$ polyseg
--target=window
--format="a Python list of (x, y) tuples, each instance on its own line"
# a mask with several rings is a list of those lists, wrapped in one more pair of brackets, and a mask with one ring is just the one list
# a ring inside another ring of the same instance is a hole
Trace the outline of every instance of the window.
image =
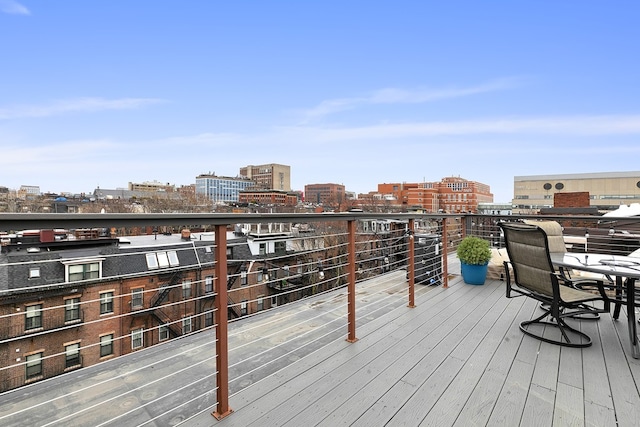
[(275, 250), (277, 253), (281, 253), (286, 252), (286, 242), (275, 242)]
[(158, 329), (159, 337), (159, 341), (163, 341), (168, 339), (169, 337), (169, 329), (167, 325), (160, 325)]
[(33, 267), (29, 269), (29, 277), (30, 279), (35, 278), (39, 278), (40, 276), (40, 268), (38, 267)]
[(104, 292), (100, 294), (100, 314), (104, 314), (113, 313), (113, 301), (114, 293), (112, 292)]
[(73, 264), (68, 266), (68, 280), (69, 282), (85, 280), (91, 279), (95, 279), (100, 277), (100, 262), (91, 262), (93, 263), (81, 264)]
[(262, 282), (264, 279), (263, 275), (264, 275), (263, 271), (261, 268), (257, 273), (257, 279), (258, 283)]
[(26, 378), (27, 380), (41, 376), (42, 376), (42, 359), (43, 353), (42, 352), (26, 356)]
[(113, 334), (108, 334), (110, 335), (105, 335), (100, 337), (100, 357), (104, 357), (113, 354)]
[(257, 309), (258, 311), (262, 311), (264, 308), (264, 299), (262, 295), (259, 295), (257, 299)]
[(241, 303), (241, 315), (246, 315), (248, 312), (248, 304), (247, 300), (243, 300)]
[(149, 269), (166, 268), (170, 266), (179, 266), (179, 260), (176, 251), (159, 251), (161, 252), (148, 253), (144, 256), (146, 257), (147, 266)]
[(168, 250), (167, 255), (169, 261), (169, 265), (172, 266), (178, 266), (179, 264), (178, 256), (176, 251), (169, 251)]
[(158, 263), (157, 258), (155, 253), (147, 253), (146, 255), (146, 259), (147, 265), (149, 269), (157, 269), (158, 267)]
[(65, 368), (70, 368), (75, 366), (79, 366), (81, 364), (80, 353), (80, 343), (76, 343), (65, 346)]
[(143, 328), (139, 328), (132, 331), (131, 335), (132, 349), (136, 349), (142, 347), (143, 345), (143, 332), (144, 332)]
[(206, 311), (205, 314), (204, 319), (205, 317), (205, 327), (208, 327), (213, 325), (213, 312), (211, 311)]
[(247, 272), (246, 270), (242, 270), (240, 274), (241, 280), (241, 286), (243, 286), (247, 285)]
[(71, 298), (65, 300), (65, 322), (70, 322), (80, 320), (80, 298)]
[(139, 308), (143, 307), (144, 303), (143, 302), (143, 293), (144, 289), (142, 288), (134, 288), (136, 289), (132, 289), (132, 297), (131, 302), (132, 308)]
[(165, 268), (169, 267), (169, 260), (166, 252), (159, 252), (157, 253), (156, 254), (157, 258), (159, 267), (161, 268)]
[(185, 280), (182, 285), (183, 293), (183, 299), (187, 299), (191, 297), (191, 281), (189, 280)]
[(42, 304), (27, 306), (25, 312), (25, 330), (29, 330), (33, 329), (42, 328)]
[(213, 276), (206, 276), (205, 279), (205, 291), (206, 293), (210, 293), (213, 292)]
[(187, 334), (191, 332), (192, 330), (192, 319), (193, 318), (189, 317), (182, 320), (182, 324), (183, 334)]
[(265, 255), (266, 253), (266, 244), (264, 243), (260, 243), (259, 246), (259, 255)]

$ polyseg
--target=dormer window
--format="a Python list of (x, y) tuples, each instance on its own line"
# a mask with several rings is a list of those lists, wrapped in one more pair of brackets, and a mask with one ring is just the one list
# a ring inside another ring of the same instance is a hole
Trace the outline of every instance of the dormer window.
[(102, 277), (102, 263), (104, 259), (84, 259), (61, 261), (65, 266), (65, 278), (67, 282), (73, 282), (87, 280), (98, 279)]

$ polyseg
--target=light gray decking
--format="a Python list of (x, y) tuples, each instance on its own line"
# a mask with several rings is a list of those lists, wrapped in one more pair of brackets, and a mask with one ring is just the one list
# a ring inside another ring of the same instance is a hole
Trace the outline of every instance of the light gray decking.
[(456, 277), (447, 289), (437, 288), (421, 296), (415, 308), (398, 309), (359, 328), (357, 343), (338, 341), (232, 396), (230, 406), (235, 412), (213, 425), (208, 414), (197, 417), (188, 425), (247, 426), (376, 426), (421, 425), (444, 426), (494, 425), (511, 426), (631, 426), (640, 424), (640, 399), (636, 382), (640, 371), (640, 361), (630, 357), (625, 316), (616, 322), (607, 314), (598, 321), (574, 321), (593, 338), (593, 346), (583, 349), (566, 348), (541, 342), (520, 333), (518, 323), (538, 313), (537, 303), (525, 298), (507, 299), (504, 295), (504, 283), (495, 281), (479, 286), (466, 285)]
[(630, 357), (625, 314), (616, 322), (607, 314), (598, 321), (573, 321), (591, 336), (595, 344), (585, 349), (573, 349), (547, 344), (523, 335), (517, 324), (540, 312), (536, 303), (527, 298), (506, 299), (503, 282), (491, 281), (482, 286), (465, 285), (457, 275), (452, 277), (449, 288), (416, 286), (416, 308), (407, 307), (405, 272), (397, 271), (357, 285), (358, 342), (346, 342), (345, 290), (338, 290), (230, 324), (230, 405), (234, 412), (219, 422), (210, 414), (214, 409), (215, 346), (212, 332), (203, 332), (0, 395), (0, 425), (112, 426), (305, 426), (418, 426), (495, 426), (627, 426), (640, 425), (640, 398), (635, 380), (640, 374), (640, 361)]

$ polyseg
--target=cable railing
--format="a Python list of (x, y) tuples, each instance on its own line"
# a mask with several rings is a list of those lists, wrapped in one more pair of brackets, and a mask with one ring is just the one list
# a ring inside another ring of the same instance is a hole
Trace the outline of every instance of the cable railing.
[[(97, 279), (29, 286), (1, 289), (0, 337), (9, 354), (19, 347), (18, 357), (4, 360), (0, 370), (11, 373), (2, 384), (4, 391), (20, 386), (37, 388), (59, 377), (71, 377), (87, 366), (109, 364), (142, 352), (177, 353), (189, 359), (194, 371), (178, 369), (183, 376), (198, 370), (190, 394), (186, 385), (166, 390), (166, 401), (159, 396), (141, 402), (99, 425), (116, 424), (151, 405), (163, 407), (163, 411), (133, 417), (135, 426), (166, 420), (177, 412), (182, 420), (196, 415), (183, 413), (195, 405), (221, 418), (230, 415), (229, 395), (254, 382), (259, 370), (261, 377), (277, 372), (281, 365), (346, 337), (349, 343), (357, 340), (356, 325), (388, 308), (398, 309), (415, 306), (415, 297), (429, 291), (429, 286), (415, 286), (424, 266), (434, 273), (433, 279), (420, 283), (447, 286), (448, 271), (447, 256), (454, 254), (458, 243), (466, 235), (477, 235), (488, 240), (497, 248), (502, 245), (498, 221), (516, 221), (526, 217), (469, 216), (447, 215), (421, 217), (413, 214), (388, 215), (397, 228), (384, 233), (362, 232), (357, 223), (370, 217), (365, 214), (338, 215), (324, 216), (316, 215), (311, 219), (323, 221), (314, 228), (321, 231), (323, 223), (335, 222), (333, 229), (344, 228), (346, 232), (319, 233), (313, 236), (289, 236), (289, 251), (250, 255), (244, 242), (226, 242), (227, 226), (235, 223), (234, 216), (209, 218), (215, 223), (215, 240), (200, 247), (188, 245), (178, 250), (177, 258), (182, 261), (181, 253), (194, 254), (192, 268), (157, 269), (153, 274), (106, 275)], [(568, 251), (607, 251), (627, 254), (640, 247), (634, 228), (624, 228), (620, 222), (608, 222), (605, 230), (597, 218), (544, 217), (563, 223)], [(300, 320), (283, 319), (247, 324), (252, 319), (266, 319), (287, 301), (300, 307), (297, 314), (313, 313), (321, 300), (343, 296), (335, 307)], [(104, 399), (80, 407), (59, 420), (49, 420), (46, 425), (62, 424), (72, 418), (81, 426), (83, 417), (116, 400), (105, 395)], [(136, 392), (175, 377), (169, 374), (141, 379), (135, 369), (124, 375), (116, 375), (112, 381), (136, 380)], [(56, 319), (63, 319), (70, 306), (83, 312), (80, 323), (51, 329), (47, 314), (56, 312)], [(120, 283), (110, 300), (114, 312), (100, 313), (100, 307), (105, 301), (99, 292)], [(114, 333), (109, 343), (115, 354), (97, 358), (105, 331)], [(161, 340), (160, 329), (172, 325), (184, 332)], [(41, 364), (42, 375), (24, 379), (34, 360)], [(125, 262), (136, 255), (112, 253), (105, 256), (116, 262)], [(34, 326), (33, 313), (43, 320), (41, 330), (23, 329), (27, 321)], [(20, 414), (22, 410), (3, 414), (0, 403), (0, 425)], [(28, 355), (23, 349), (27, 339), (43, 343), (30, 347), (40, 351)], [(169, 284), (168, 276), (182, 270), (185, 280)], [(60, 264), (60, 259), (38, 260), (42, 272), (49, 265)], [(294, 286), (277, 288), (276, 284), (291, 278), (300, 279)], [(168, 289), (170, 294), (156, 306), (152, 303), (154, 297)], [(274, 330), (285, 333), (289, 338), (274, 344)], [(13, 267), (10, 257), (1, 257), (0, 269)], [(160, 247), (141, 252), (144, 257), (164, 250)], [(81, 300), (68, 305), (64, 298), (81, 296)], [(154, 312), (163, 309), (167, 311), (164, 322)], [(29, 261), (19, 260), (18, 266), (28, 271)], [(150, 369), (159, 362), (150, 360), (141, 369)], [(293, 219), (275, 215), (272, 222)], [(127, 220), (133, 224), (144, 219), (133, 216)], [(68, 295), (59, 292), (70, 287), (76, 292)], [(264, 221), (263, 215), (242, 220)], [(307, 217), (297, 214), (294, 221), (301, 222)], [(69, 351), (63, 345), (80, 343)], [(237, 318), (232, 315), (233, 308), (242, 313)], [(624, 226), (640, 224), (627, 219)], [(226, 271), (231, 262), (240, 267)], [(133, 298), (141, 298), (143, 303), (134, 305)], [(25, 311), (36, 303), (43, 306)], [(39, 359), (27, 358), (41, 352)], [(96, 224), (106, 219), (95, 216)], [(64, 368), (78, 359), (81, 363)], [(233, 258), (235, 251), (246, 253)], [(420, 229), (415, 223), (430, 225)], [(576, 230), (588, 230), (580, 236)], [(206, 336), (206, 344), (197, 341)], [(25, 228), (33, 229), (26, 220)], [(244, 372), (235, 372), (242, 365)], [(330, 320), (322, 320), (328, 313)]]

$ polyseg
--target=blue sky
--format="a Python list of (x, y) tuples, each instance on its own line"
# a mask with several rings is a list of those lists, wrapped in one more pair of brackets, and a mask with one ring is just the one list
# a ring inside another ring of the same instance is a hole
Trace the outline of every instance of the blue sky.
[(42, 191), (92, 192), (94, 188), (122, 188), (129, 182), (158, 181), (181, 185), (192, 184), (201, 172), (235, 177), (240, 167), (252, 164), (279, 163), (291, 165), (292, 188), (302, 190), (307, 183), (343, 183), (352, 192), (376, 191), (378, 183), (436, 181), (451, 175), (489, 184), (497, 202), (509, 202), (513, 195), (513, 177), (523, 175), (625, 171), (640, 171), (640, 24), (640, 2), (571, 0), (473, 1), (340, 0), (170, 1), (0, 0), (0, 185), (16, 188), (23, 184), (40, 186)]

